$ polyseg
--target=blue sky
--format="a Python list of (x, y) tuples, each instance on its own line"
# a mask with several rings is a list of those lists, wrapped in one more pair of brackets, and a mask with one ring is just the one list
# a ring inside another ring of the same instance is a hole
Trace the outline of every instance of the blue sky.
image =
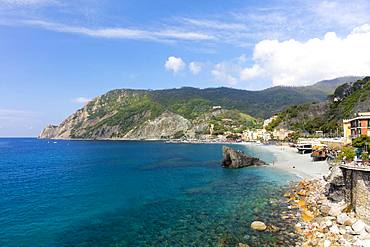
[(36, 136), (44, 126), (50, 123), (57, 124), (85, 103), (85, 101), (115, 88), (147, 88), (153, 89), (192, 86), (202, 88), (224, 86), (253, 90), (257, 90), (276, 85), (300, 86), (344, 75), (365, 75), (370, 69), (370, 53), (368, 45), (370, 38), (370, 3), (360, 0), (350, 1), (275, 1), (167, 0), (76, 0), (72, 1), (52, 0), (0, 0), (0, 136)]

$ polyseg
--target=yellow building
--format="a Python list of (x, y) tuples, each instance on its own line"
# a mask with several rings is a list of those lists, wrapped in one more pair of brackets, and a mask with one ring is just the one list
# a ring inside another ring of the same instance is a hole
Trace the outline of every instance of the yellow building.
[(344, 140), (345, 144), (349, 144), (351, 143), (353, 139), (359, 136), (364, 135), (370, 136), (370, 112), (361, 112), (356, 114), (355, 118), (349, 119), (345, 119), (343, 120), (343, 124)]
[(350, 144), (352, 140), (351, 137), (351, 124), (349, 119), (344, 119), (343, 122), (343, 126), (344, 140), (344, 144)]

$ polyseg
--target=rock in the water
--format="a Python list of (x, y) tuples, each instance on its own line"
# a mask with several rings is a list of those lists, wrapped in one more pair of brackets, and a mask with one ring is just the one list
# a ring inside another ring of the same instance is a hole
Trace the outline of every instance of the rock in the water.
[(241, 243), (239, 243), (235, 246), (238, 247), (249, 247), (249, 245), (247, 244)]
[(266, 224), (260, 221), (254, 221), (253, 223), (252, 221), (251, 228), (255, 230), (262, 231), (266, 230), (267, 226), (265, 225)]
[(238, 150), (233, 149), (229, 147), (224, 146), (223, 149), (223, 155), (222, 166), (226, 168), (239, 168), (251, 166), (257, 166), (268, 165), (265, 162), (257, 158), (251, 157), (247, 155), (243, 152)]

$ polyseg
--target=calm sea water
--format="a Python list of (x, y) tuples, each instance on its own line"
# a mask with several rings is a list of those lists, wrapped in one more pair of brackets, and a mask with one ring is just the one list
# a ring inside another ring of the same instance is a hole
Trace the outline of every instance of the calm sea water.
[[(251, 221), (259, 219), (278, 224), (279, 208), (271, 201), (280, 197), (289, 180), (294, 179), (290, 174), (266, 167), (231, 170), (221, 168), (222, 145), (198, 144), (171, 144), (148, 142), (70, 141), (54, 141), (31, 139), (0, 139), (0, 246), (233, 246), (240, 241), (255, 246), (279, 241), (276, 234), (252, 232), (249, 228)], [(268, 162), (274, 159), (272, 154), (258, 148), (237, 146), (250, 154), (259, 157)]]

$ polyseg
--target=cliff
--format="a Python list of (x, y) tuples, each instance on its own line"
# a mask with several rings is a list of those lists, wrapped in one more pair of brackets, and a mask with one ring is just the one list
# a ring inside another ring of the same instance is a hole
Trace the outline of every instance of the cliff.
[[(228, 88), (213, 88), (201, 89), (186, 87), (177, 89), (157, 90), (139, 90), (121, 89), (113, 90), (92, 100), (85, 106), (74, 113), (57, 126), (47, 126), (40, 134), (38, 138), (57, 139), (168, 139), (185, 137), (190, 138), (201, 138), (206, 135), (215, 136), (226, 133), (239, 133), (248, 128), (259, 128), (262, 124), (261, 117), (268, 117), (285, 107), (293, 104), (316, 101), (321, 101), (327, 98), (327, 91), (339, 81), (325, 81), (326, 90), (321, 90), (322, 86), (296, 87), (275, 87), (259, 91), (251, 91)], [(214, 110), (212, 106), (222, 106), (222, 110)]]
[(53, 139), (154, 139), (178, 139), (183, 137), (190, 138), (199, 138), (199, 136), (208, 135), (215, 136), (223, 133), (227, 131), (240, 131), (249, 126), (254, 126), (260, 123), (256, 119), (248, 115), (237, 110), (218, 109), (216, 110), (212, 109), (211, 103), (197, 98), (192, 99), (186, 102), (175, 102), (170, 105), (163, 104), (155, 100), (152, 96), (149, 91), (137, 90), (115, 90), (96, 98), (70, 116), (57, 126), (48, 125), (40, 134), (38, 138)]

